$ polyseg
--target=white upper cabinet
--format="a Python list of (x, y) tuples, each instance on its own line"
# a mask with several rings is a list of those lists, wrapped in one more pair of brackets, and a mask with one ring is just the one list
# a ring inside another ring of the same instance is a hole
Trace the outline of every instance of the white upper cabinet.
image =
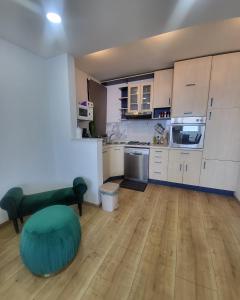
[(203, 156), (207, 159), (229, 160), (234, 161), (240, 161), (240, 108), (235, 108), (231, 109), (213, 109), (208, 111), (208, 116), (207, 120), (206, 131)]
[(148, 80), (144, 81), (139, 81), (136, 83), (132, 83), (128, 85), (128, 112), (130, 113), (147, 112), (152, 111), (153, 91), (153, 85), (152, 81), (146, 81)]
[(76, 98), (77, 104), (80, 103), (85, 102), (83, 101), (88, 101), (88, 84), (87, 86), (88, 75), (77, 68), (75, 68), (75, 72), (76, 86)]
[(140, 108), (140, 104), (141, 90), (141, 85), (137, 84), (136, 85), (132, 84), (129, 84), (128, 87), (128, 112), (131, 113), (135, 113), (139, 112)]
[(240, 52), (234, 53), (214, 56), (212, 66), (211, 81), (209, 99), (209, 108), (229, 108), (240, 107), (240, 82), (239, 84), (240, 76)]
[(148, 112), (152, 110), (152, 102), (153, 88), (153, 84), (151, 83), (145, 83), (140, 86), (141, 91), (140, 94), (140, 111), (144, 112)]
[(166, 69), (168, 70), (164, 70), (156, 71), (154, 74), (154, 89), (153, 104), (153, 108), (155, 108), (170, 107), (171, 105), (172, 98), (173, 78), (173, 69)]
[(109, 85), (111, 86), (107, 86), (107, 123), (120, 122), (121, 120), (121, 110), (120, 112), (121, 105), (121, 101), (118, 99), (121, 97), (121, 93), (120, 89), (121, 85)]
[(210, 56), (208, 57), (200, 58), (183, 61), (175, 63), (174, 68), (173, 94), (172, 111), (172, 116), (175, 117), (200, 116), (206, 116), (208, 101), (209, 88), (211, 67), (212, 57)]

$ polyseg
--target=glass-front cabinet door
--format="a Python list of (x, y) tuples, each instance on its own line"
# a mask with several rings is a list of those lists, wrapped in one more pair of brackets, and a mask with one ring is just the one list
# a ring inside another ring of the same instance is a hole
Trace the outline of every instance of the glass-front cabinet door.
[(141, 84), (141, 102), (140, 100), (141, 110), (143, 112), (147, 112), (151, 111), (152, 107), (152, 102), (153, 84), (151, 83)]
[(139, 112), (140, 108), (139, 104), (140, 96), (140, 85), (129, 85), (128, 92), (128, 112), (131, 113), (135, 113)]

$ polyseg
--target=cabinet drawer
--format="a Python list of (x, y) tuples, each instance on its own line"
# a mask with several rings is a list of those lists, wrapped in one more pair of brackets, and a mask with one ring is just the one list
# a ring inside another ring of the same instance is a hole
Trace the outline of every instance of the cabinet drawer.
[(149, 176), (150, 179), (159, 180), (167, 181), (167, 167), (160, 169), (150, 169)]
[(154, 160), (154, 159), (159, 161), (160, 160), (166, 160), (167, 162), (168, 158), (168, 150), (166, 149), (150, 149), (150, 160)]

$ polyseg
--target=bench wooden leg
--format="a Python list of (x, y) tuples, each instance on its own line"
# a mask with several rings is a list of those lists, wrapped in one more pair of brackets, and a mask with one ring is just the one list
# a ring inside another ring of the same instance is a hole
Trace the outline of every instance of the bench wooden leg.
[(78, 202), (79, 215), (82, 216), (82, 202)]
[(19, 232), (18, 222), (17, 219), (14, 219), (13, 222), (14, 228), (16, 233), (20, 233)]

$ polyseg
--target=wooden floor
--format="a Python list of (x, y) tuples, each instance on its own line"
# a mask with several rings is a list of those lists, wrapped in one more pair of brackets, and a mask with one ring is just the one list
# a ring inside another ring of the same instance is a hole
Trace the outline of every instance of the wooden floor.
[(80, 249), (75, 260), (66, 270), (54, 277), (46, 279), (35, 277), (24, 267), (20, 259), (18, 250), (19, 236), (15, 235), (10, 224), (0, 228), (0, 300), (43, 299), (82, 299), (86, 300), (107, 299), (115, 300), (120, 299), (146, 299), (209, 300), (222, 299), (227, 300), (240, 299), (240, 205), (232, 198), (179, 189), (149, 185), (144, 193), (121, 189), (120, 194), (120, 208), (112, 214), (88, 205), (84, 205), (84, 214), (81, 220), (83, 236)]

